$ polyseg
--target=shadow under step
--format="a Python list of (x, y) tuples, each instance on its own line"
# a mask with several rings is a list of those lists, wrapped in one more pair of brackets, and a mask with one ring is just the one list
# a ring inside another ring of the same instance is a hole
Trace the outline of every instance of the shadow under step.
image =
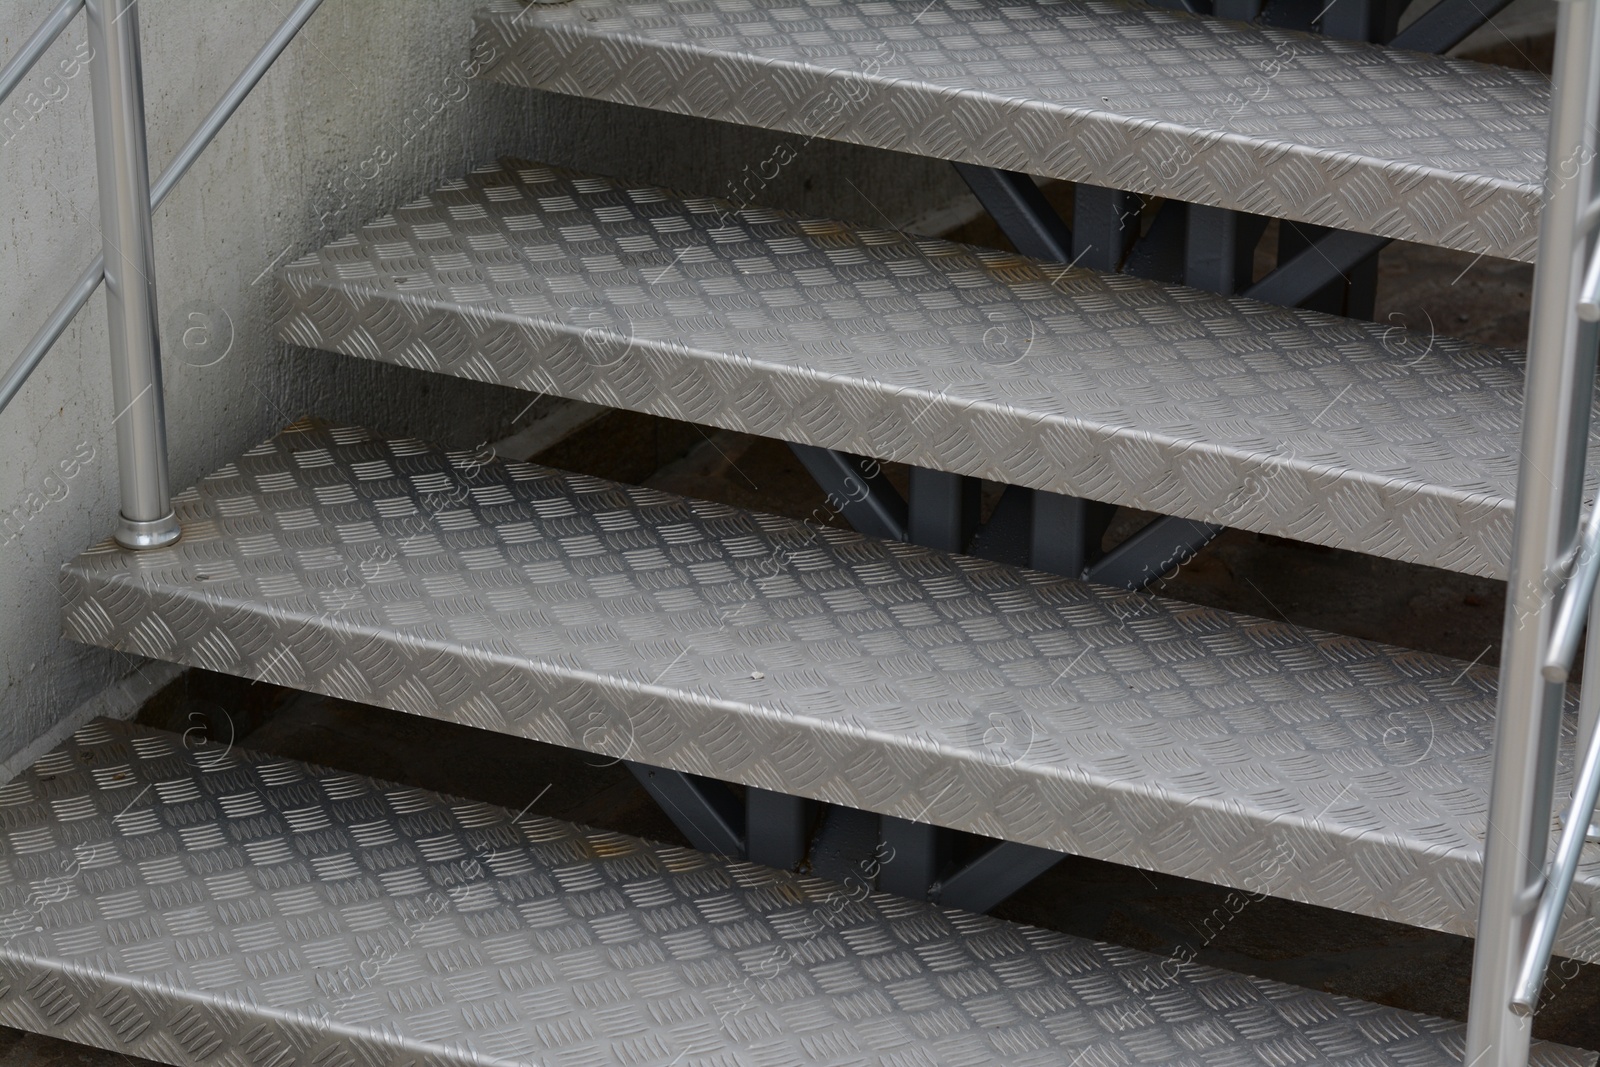
[(1011, 254), (674, 194), (509, 159), (401, 208), (281, 271), (278, 334), (292, 343), (550, 394), (1484, 576), (1505, 575), (1520, 443), (1521, 356), (1492, 348), (1127, 277), (1034, 262)]
[(1125, 4), (1063, 0), (1018, 0), (1004, 4), (922, 1), (800, 6), (788, 0), (667, 0), (649, 4), (596, 0), (544, 5), (498, 0), (478, 13), (475, 48), (486, 78), (572, 95), (1096, 185), (1531, 262), (1536, 244), (1548, 120), (1548, 81), (1540, 75), (1461, 60)]
[[(659, 1067), (892, 1063), (1151, 1064), (1346, 1062), (1421, 1067), (1459, 1062), (1462, 1025), (881, 894), (862, 897), (831, 883), (217, 745), (190, 748), (175, 734), (98, 719), (0, 790), (0, 815), (9, 847), (0, 861), (0, 1023), (185, 1067), (219, 1062), (294, 1067), (406, 1064), (434, 1067), (518, 1067), (530, 1063)], [(1542, 1067), (1588, 1067), (1593, 1054), (1536, 1043), (1532, 1061)]]
[[(1456, 661), (515, 462), (500, 462), (308, 421), (293, 426), (178, 496), (184, 538), (168, 549), (129, 553), (107, 540), (63, 568), (65, 633), (79, 641), (759, 788), (1460, 934), (1474, 931), (1494, 715), (1494, 671)], [(1559, 946), (1562, 954), (1600, 961), (1600, 860), (1581, 866)], [(1570, 778), (1570, 735), (1559, 774)]]

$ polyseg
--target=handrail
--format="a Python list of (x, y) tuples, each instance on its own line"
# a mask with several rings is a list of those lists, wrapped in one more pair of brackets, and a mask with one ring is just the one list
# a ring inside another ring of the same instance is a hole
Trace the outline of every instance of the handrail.
[(1597, 245), (1591, 256), (1584, 276), (1577, 308), (1578, 318), (1588, 322), (1600, 322), (1600, 245)]
[(1585, 616), (1593, 599), (1597, 580), (1600, 575), (1600, 505), (1593, 508), (1583, 530), (1574, 570), (1561, 592), (1555, 621), (1552, 628), (1542, 673), (1547, 681), (1558, 684), (1567, 682), (1576, 654), (1579, 639), (1583, 632)]
[(1511, 1002), (1511, 1010), (1522, 1017), (1533, 1014), (1547, 972), (1560, 922), (1600, 794), (1600, 730), (1595, 730), (1589, 740), (1577, 778), (1571, 807), (1565, 817), (1554, 857), (1546, 874), (1533, 918), (1531, 931)]
[[(1592, 514), (1580, 525), (1596, 369), (1593, 347), (1600, 334), (1577, 314), (1594, 252), (1600, 172), (1594, 152), (1600, 117), (1600, 10), (1592, 0), (1559, 2), (1538, 254), (1532, 295), (1520, 449), (1493, 748), (1493, 777), (1483, 831), (1483, 866), (1463, 1063), (1527, 1067), (1531, 1029), (1526, 1019), (1535, 1009), (1600, 787), (1600, 748), (1586, 729), (1573, 802), (1551, 860), (1550, 816), (1565, 694), (1551, 679), (1567, 675), (1600, 568), (1600, 515)], [(1580, 694), (1581, 719), (1589, 724), (1600, 707), (1600, 677), (1589, 678)]]
[(85, 4), (85, 0), (61, 0), (57, 7), (9, 63), (0, 72), (0, 102), (4, 101), (54, 42)]
[[(305, 23), (320, 6), (323, 0), (303, 0), (256, 55), (168, 165), (150, 192), (152, 210), (158, 207), (208, 146)], [(0, 412), (5, 409), (103, 280), (105, 261), (102, 253), (79, 277), (48, 319), (0, 380)], [(79, 8), (84, 0), (67, 0)]]
[(104, 278), (105, 259), (102, 252), (80, 276), (23, 352), (0, 379), (0, 411), (3, 411), (69, 324), (91, 297)]

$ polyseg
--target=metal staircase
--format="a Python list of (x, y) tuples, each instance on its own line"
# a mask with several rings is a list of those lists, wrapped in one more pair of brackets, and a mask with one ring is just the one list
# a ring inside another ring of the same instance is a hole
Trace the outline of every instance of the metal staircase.
[[(1448, 1), (1394, 34), (1395, 5), (1335, 3), (1320, 13), (1326, 37), (1190, 13), (1064, 0), (683, 0), (496, 3), (477, 15), (485, 78), (952, 160), (1023, 254), (994, 252), (511, 160), (482, 168), (281, 269), (277, 331), (299, 345), (782, 439), (829, 490), (858, 534), (304, 419), (172, 499), (167, 491), (152, 290), (116, 286), (118, 398), (141, 413), (123, 443), (124, 523), (63, 570), (64, 627), (76, 640), (622, 758), (703, 852), (688, 852), (241, 752), (195, 754), (160, 732), (100, 721), (0, 789), (0, 1021), (177, 1064), (1300, 1064), (1593, 1064), (1594, 1054), (1531, 1042), (1528, 1024), (1550, 952), (1600, 962), (1600, 859), (1582, 847), (1600, 784), (1600, 688), (1565, 684), (1600, 570), (1600, 520), (1586, 520), (1593, 378), (1600, 267), (1591, 267), (1600, 27), (1589, 0), (1564, 0), (1555, 93), (1538, 77), (1436, 56), (1479, 22)], [(996, 921), (983, 910), (1070, 852), (1479, 938), (1472, 1019), (1464, 1026)], [(1164, 599), (1138, 590), (1228, 526), (1512, 581), (1503, 672)], [(1371, 257), (1391, 237), (1540, 262), (1530, 357), (1442, 339), (1404, 357), (1361, 312)], [(95, 90), (116, 108), (102, 142), (108, 251), (0, 384), (7, 401), (98, 281), (149, 250), (148, 203), (162, 197), (317, 4), (303, 3), (154, 189), (144, 188), (136, 16), (127, 0), (93, 0), (96, 32), (120, 35)], [(816, 801), (877, 813), (888, 860), (864, 901), (797, 874)], [(1117, 503), (1163, 516), (1108, 552), (1099, 535)], [(78, 8), (69, 1), (0, 76), (2, 96)], [(1247, 268), (1265, 216), (1282, 219), (1278, 268), (1258, 280)], [(1028, 173), (1079, 182), (1071, 224), (1049, 212)], [(959, 868), (948, 857), (952, 830), (996, 839)], [(1136, 226), (1133, 193), (1170, 198), (1150, 227)], [(980, 528), (978, 478), (1009, 486)], [(912, 465), (906, 499), (880, 475), (889, 460)], [(1573, 796), (1552, 865), (1552, 810)]]

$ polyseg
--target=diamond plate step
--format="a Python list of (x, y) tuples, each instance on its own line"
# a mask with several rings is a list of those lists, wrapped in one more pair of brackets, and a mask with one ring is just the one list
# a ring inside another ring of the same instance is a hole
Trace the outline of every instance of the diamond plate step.
[[(179, 497), (184, 539), (168, 549), (129, 553), (106, 541), (64, 568), (65, 631), (77, 640), (631, 760), (1457, 933), (1474, 929), (1494, 710), (1493, 671), (1430, 656), (540, 468), (305, 422), (258, 447)], [(1562, 939), (1563, 953), (1600, 960), (1600, 857), (1582, 866)]]
[(1546, 139), (1548, 83), (1539, 74), (1116, 3), (1069, 0), (876, 0), (864, 3), (798, 0), (583, 0), (547, 5), (497, 0), (478, 15), (477, 47), (488, 77), (519, 85), (794, 133), (789, 159), (813, 136), (1111, 187), (1532, 262)]
[[(580, 1067), (754, 1067), (889, 1064), (906, 1067), (1004, 1062), (1025, 1067), (1094, 1063), (1184, 1065), (1337, 1062), (1416, 1067), (1459, 1063), (1463, 1028), (1459, 1024), (887, 896), (852, 894), (835, 884), (220, 746), (189, 747), (174, 734), (96, 720), (0, 791), (0, 1023), (178, 1065), (517, 1067), (535, 1063)], [(1543, 1043), (1533, 1053), (1540, 1067), (1589, 1067), (1594, 1054)]]
[(1521, 357), (1481, 346), (1114, 275), (1042, 265), (1008, 254), (669, 193), (509, 160), (406, 206), (282, 271), (279, 335), (298, 344), (618, 407), (1100, 500), (1469, 573), (1502, 577), (1507, 566), (1520, 431)]

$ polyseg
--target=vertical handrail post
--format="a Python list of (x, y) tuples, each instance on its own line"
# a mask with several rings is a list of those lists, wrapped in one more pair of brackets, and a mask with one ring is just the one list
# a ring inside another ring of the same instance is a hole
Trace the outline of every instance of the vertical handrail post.
[(1513, 991), (1528, 944), (1529, 919), (1541, 883), (1550, 834), (1554, 758), (1564, 687), (1543, 677), (1559, 576), (1551, 573), (1576, 538), (1594, 376), (1593, 331), (1580, 329), (1575, 307), (1590, 239), (1574, 224), (1593, 195), (1592, 135), (1596, 114), (1595, 50), (1599, 25), (1592, 0), (1560, 2), (1546, 182), (1528, 348), (1521, 454), (1494, 743), (1494, 772), (1485, 835), (1484, 873), (1472, 978), (1465, 1063), (1477, 1067), (1523, 1067), (1528, 1061), (1532, 1019), (1512, 1011)]
[(121, 498), (120, 514), (114, 536), (118, 543), (130, 549), (161, 547), (175, 542), (181, 534), (171, 503), (158, 333), (150, 191), (136, 0), (87, 0), (88, 35), (93, 54), (91, 62), (92, 99), (98, 179)]

